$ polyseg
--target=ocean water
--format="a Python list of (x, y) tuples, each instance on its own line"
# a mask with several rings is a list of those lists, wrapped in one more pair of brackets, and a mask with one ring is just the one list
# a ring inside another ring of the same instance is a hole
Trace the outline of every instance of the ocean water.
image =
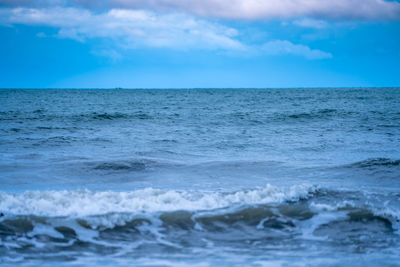
[(0, 265), (54, 266), (256, 266), (396, 266), (400, 261), (400, 88), (336, 89), (219, 90), (0, 90)]

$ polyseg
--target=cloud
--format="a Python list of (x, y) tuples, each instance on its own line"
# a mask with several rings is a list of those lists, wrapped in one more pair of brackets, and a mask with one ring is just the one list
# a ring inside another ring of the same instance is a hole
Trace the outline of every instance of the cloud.
[(304, 18), (302, 19), (301, 19), (293, 21), (293, 24), (300, 27), (312, 28), (319, 29), (325, 28), (329, 25), (328, 24), (326, 21), (313, 19), (308, 18)]
[(266, 43), (262, 46), (262, 50), (267, 54), (272, 55), (293, 55), (300, 56), (304, 57), (308, 59), (325, 59), (332, 58), (332, 54), (316, 49), (312, 49), (307, 46), (299, 44), (294, 44), (288, 41), (284, 40), (275, 40)]
[(57, 6), (61, 6), (65, 5), (70, 1), (66, 0), (0, 0), (0, 7), (4, 6), (5, 7), (42, 7)]
[(20, 8), (8, 9), (8, 12), (1, 12), (5, 17), (5, 22), (12, 24), (38, 25), (59, 28), (58, 36), (64, 38), (71, 38), (83, 42), (89, 38), (107, 38), (114, 39), (117, 44), (121, 47), (129, 49), (142, 46), (151, 47), (161, 47), (185, 49), (195, 48), (219, 50), (217, 49), (236, 50), (243, 50), (246, 46), (233, 38), (239, 33), (235, 29), (211, 22), (182, 14), (158, 14), (154, 12), (142, 10), (134, 10), (112, 9), (102, 13), (95, 13), (86, 9), (53, 7), (55, 8)]
[[(292, 55), (304, 57), (308, 59), (322, 59), (331, 58), (332, 54), (316, 49), (312, 49), (307, 46), (299, 44), (294, 44), (289, 41), (283, 40), (270, 41), (263, 44), (247, 44), (239, 40), (239, 31), (234, 28), (225, 26), (218, 23), (197, 18), (189, 15), (176, 13), (158, 13), (146, 10), (118, 9), (107, 10), (99, 13), (89, 9), (66, 7), (53, 7), (49, 8), (6, 8), (0, 9), (0, 23), (13, 25), (18, 24), (52, 27), (58, 29), (57, 37), (73, 39), (83, 43), (89, 39), (102, 39), (111, 40), (111, 45), (109, 49), (94, 49), (92, 54), (108, 57), (115, 61), (120, 60), (124, 50), (135, 49), (143, 47), (182, 49), (222, 50), (250, 55), (256, 54), (275, 55)], [(44, 33), (40, 32), (37, 37), (45, 37)]]
[(123, 57), (119, 52), (113, 49), (96, 49), (91, 51), (92, 54), (97, 56), (104, 57), (109, 59), (113, 62), (117, 62), (121, 60)]
[(44, 32), (40, 32), (36, 34), (37, 37), (42, 38), (46, 38), (47, 36)]
[(0, 6), (43, 6), (41, 7), (58, 5), (75, 6), (79, 6), (87, 8), (106, 8), (110, 9), (114, 8), (131, 9), (151, 9), (160, 11), (185, 12), (200, 16), (230, 19), (262, 20), (269, 19), (283, 19), (309, 17), (319, 19), (362, 20), (400, 20), (400, 4), (396, 1), (374, 0), (96, 0), (0, 0)]

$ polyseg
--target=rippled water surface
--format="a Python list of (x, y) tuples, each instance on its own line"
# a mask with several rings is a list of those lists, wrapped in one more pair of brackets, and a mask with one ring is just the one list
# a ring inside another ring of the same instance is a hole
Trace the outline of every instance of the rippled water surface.
[(400, 258), (400, 88), (373, 88), (365, 89), (187, 90), (0, 90), (0, 265), (59, 265), (184, 266), (333, 266), (350, 265), (358, 266), (397, 265)]

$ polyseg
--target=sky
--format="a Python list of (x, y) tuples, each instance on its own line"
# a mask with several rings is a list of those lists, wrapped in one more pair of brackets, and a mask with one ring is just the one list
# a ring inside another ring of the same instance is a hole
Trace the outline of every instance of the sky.
[(400, 87), (400, 2), (380, 0), (0, 0), (0, 88), (238, 88), (339, 87)]

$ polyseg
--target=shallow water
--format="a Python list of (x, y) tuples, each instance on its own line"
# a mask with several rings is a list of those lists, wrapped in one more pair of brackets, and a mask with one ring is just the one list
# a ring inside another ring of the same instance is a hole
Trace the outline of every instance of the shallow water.
[(265, 90), (0, 90), (0, 216), (0, 264), (51, 265), (55, 263), (63, 265), (207, 266), (226, 265), (237, 266), (332, 265), (396, 265), (400, 260), (400, 124), (400, 88), (372, 88), (368, 89), (287, 89)]

